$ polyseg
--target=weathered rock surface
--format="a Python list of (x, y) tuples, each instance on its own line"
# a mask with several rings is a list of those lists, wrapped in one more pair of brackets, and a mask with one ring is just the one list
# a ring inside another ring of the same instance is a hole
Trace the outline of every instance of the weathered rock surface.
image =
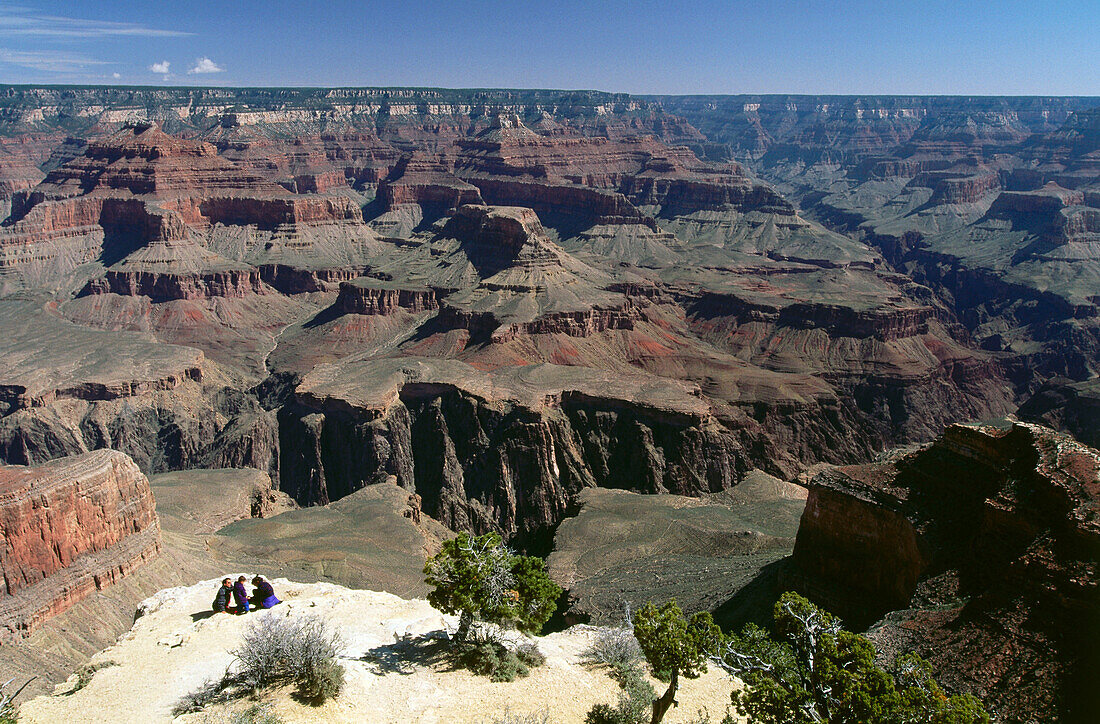
[(382, 588), (402, 596), (423, 596), (429, 591), (423, 580), (423, 562), (439, 550), (442, 541), (453, 536), (453, 532), (421, 511), (416, 495), (400, 487), (393, 480), (367, 486), (329, 505), (287, 511), (272, 515), (242, 517), (217, 531), (217, 547), (236, 557), (307, 572), (320, 578), (356, 588)]
[[(132, 629), (116, 644), (97, 655), (93, 661), (117, 664), (99, 670), (85, 687), (70, 694), (72, 682), (57, 687), (58, 695), (35, 698), (21, 706), (21, 719), (33, 723), (65, 719), (79, 720), (89, 711), (108, 711), (117, 723), (159, 721), (199, 722), (208, 717), (228, 718), (241, 705), (213, 706), (206, 711), (173, 719), (171, 709), (180, 698), (226, 670), (246, 628), (258, 617), (317, 616), (342, 635), (344, 647), (340, 660), (347, 673), (344, 691), (318, 708), (295, 700), (288, 689), (268, 693), (279, 717), (286, 722), (482, 722), (506, 715), (549, 713), (552, 721), (580, 721), (596, 702), (615, 702), (620, 689), (604, 670), (583, 666), (579, 656), (594, 634), (590, 628), (581, 627), (533, 639), (548, 660), (526, 677), (504, 685), (448, 665), (439, 649), (448, 630), (453, 631), (457, 621), (434, 610), (423, 599), (404, 599), (389, 593), (350, 589), (330, 584), (302, 584), (281, 578), (271, 581), (284, 603), (270, 611), (246, 617), (219, 615), (197, 619), (193, 614), (207, 612), (217, 579), (162, 591), (143, 601)], [(689, 721), (698, 710), (725, 711), (736, 681), (713, 669), (682, 689), (679, 706), (665, 719), (672, 723)]]
[(71, 607), (91, 592), (105, 588), (159, 554), (161, 539), (155, 504), (146, 478), (130, 458), (116, 451), (102, 450), (52, 461), (36, 467), (0, 466), (0, 533), (4, 542), (0, 562), (4, 585), (0, 593), (0, 625), (5, 635), (28, 635), (46, 619)]
[(1063, 721), (1090, 721), (1100, 709), (1089, 671), (1095, 671), (1100, 619), (1100, 454), (1065, 435), (1037, 425), (1014, 422), (1001, 427), (952, 425), (933, 445), (880, 463), (827, 470), (814, 477), (786, 579), (856, 624), (878, 620), (871, 633), (889, 655), (912, 649), (932, 660), (949, 686), (977, 693), (1003, 715), (1022, 720), (1054, 716)]
[(0, 324), (4, 328), (2, 352), (7, 365), (0, 379), (3, 407), (0, 419), (0, 455), (6, 462), (27, 465), (107, 447), (125, 452), (145, 470), (153, 472), (190, 467), (250, 467), (277, 472), (277, 433), (275, 415), (235, 386), (197, 349), (159, 343), (143, 333), (94, 330), (58, 319), (37, 300), (7, 299), (0, 301)]
[[(165, 296), (149, 276), (157, 277), (169, 289), (207, 284), (203, 292), (237, 294), (255, 291), (259, 281), (250, 265), (300, 262), (314, 254), (330, 262), (332, 248), (314, 250), (307, 227), (319, 225), (351, 226), (340, 231), (369, 246), (374, 236), (364, 225), (358, 204), (348, 195), (293, 194), (269, 179), (249, 171), (218, 155), (215, 146), (166, 134), (157, 125), (136, 124), (89, 143), (83, 155), (51, 171), (39, 185), (12, 204), (15, 211), (0, 232), (0, 263), (10, 288), (66, 283), (80, 265), (96, 262), (111, 269), (107, 281), (88, 287), (90, 292), (127, 289)], [(244, 284), (217, 278), (227, 272), (252, 277)], [(361, 254), (352, 246), (343, 254), (361, 262)], [(284, 248), (288, 239), (297, 249), (289, 255)], [(177, 298), (186, 292), (168, 291), (165, 298)]]
[(282, 409), (282, 462), (284, 488), (302, 503), (322, 503), (341, 498), (372, 481), (393, 474), (401, 486), (422, 496), (424, 511), (454, 529), (502, 531), (508, 535), (542, 536), (563, 518), (580, 489), (596, 485), (652, 492), (698, 493), (725, 489), (737, 481), (745, 465), (737, 438), (716, 419), (705, 401), (693, 395), (689, 387), (657, 378), (622, 379), (578, 368), (543, 365), (485, 373), (458, 361), (395, 358), (336, 366), (322, 365), (305, 377), (295, 392), (295, 404)]

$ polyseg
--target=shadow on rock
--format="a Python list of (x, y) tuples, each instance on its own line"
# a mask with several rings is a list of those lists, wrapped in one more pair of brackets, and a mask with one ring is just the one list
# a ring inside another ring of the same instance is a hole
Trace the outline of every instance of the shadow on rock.
[(455, 668), (451, 664), (451, 645), (447, 633), (441, 629), (416, 636), (408, 635), (396, 638), (395, 643), (379, 646), (369, 650), (360, 658), (371, 672), (379, 676), (391, 674), (412, 675), (418, 667), (434, 668), (446, 663), (449, 669)]
[(774, 605), (782, 593), (779, 579), (781, 571), (787, 564), (789, 556), (764, 566), (752, 580), (744, 586), (731, 598), (713, 611), (714, 621), (727, 631), (740, 631), (744, 625), (751, 622), (766, 628), (772, 626)]

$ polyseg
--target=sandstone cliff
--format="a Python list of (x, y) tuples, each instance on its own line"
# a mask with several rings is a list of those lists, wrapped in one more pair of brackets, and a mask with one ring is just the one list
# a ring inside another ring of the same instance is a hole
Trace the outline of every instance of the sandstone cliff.
[(0, 567), (5, 585), (0, 592), (0, 625), (5, 633), (27, 635), (47, 618), (67, 609), (93, 591), (105, 588), (158, 554), (162, 542), (154, 503), (147, 479), (127, 456), (114, 451), (102, 450), (26, 468), (10, 466), (0, 467), (0, 533), (4, 539)]

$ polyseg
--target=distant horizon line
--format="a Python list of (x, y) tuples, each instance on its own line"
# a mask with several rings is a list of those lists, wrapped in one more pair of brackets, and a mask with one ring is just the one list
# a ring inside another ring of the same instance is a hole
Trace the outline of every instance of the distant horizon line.
[(133, 90), (271, 90), (315, 91), (320, 90), (388, 90), (473, 92), (484, 91), (575, 93), (588, 93), (648, 99), (656, 98), (789, 97), (809, 97), (856, 98), (868, 96), (898, 98), (916, 97), (925, 98), (1022, 98), (1036, 99), (1051, 98), (1100, 100), (1100, 94), (1055, 94), (983, 93), (978, 94), (929, 92), (923, 93), (901, 92), (851, 92), (841, 93), (773, 92), (643, 93), (612, 91), (590, 88), (514, 87), (504, 86), (395, 86), (367, 85), (225, 85), (90, 83), (21, 83), (0, 81), (0, 87), (36, 89), (110, 89)]

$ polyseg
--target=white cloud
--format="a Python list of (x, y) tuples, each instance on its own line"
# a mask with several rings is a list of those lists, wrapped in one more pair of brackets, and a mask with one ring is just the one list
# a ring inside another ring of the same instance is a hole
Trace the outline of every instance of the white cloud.
[(151, 65), (149, 67), (150, 72), (165, 75), (169, 73), (170, 62), (165, 60)]
[(42, 14), (26, 7), (11, 7), (0, 10), (0, 34), (10, 37), (15, 36), (25, 36), (59, 38), (99, 38), (113, 36), (140, 37), (176, 37), (189, 36), (195, 34), (189, 32), (151, 28), (136, 23), (105, 21), (65, 17)]
[(79, 54), (62, 51), (20, 51), (0, 48), (0, 63), (9, 64), (44, 72), (69, 73), (82, 71), (88, 66), (110, 65), (109, 63)]
[(112, 73), (112, 78), (116, 79), (116, 80), (121, 78), (121, 74), (117, 72), (113, 72), (115, 73)]
[(188, 70), (188, 74), (197, 74), (216, 73), (223, 72), (224, 70), (207, 57), (203, 57), (196, 59), (194, 67)]

